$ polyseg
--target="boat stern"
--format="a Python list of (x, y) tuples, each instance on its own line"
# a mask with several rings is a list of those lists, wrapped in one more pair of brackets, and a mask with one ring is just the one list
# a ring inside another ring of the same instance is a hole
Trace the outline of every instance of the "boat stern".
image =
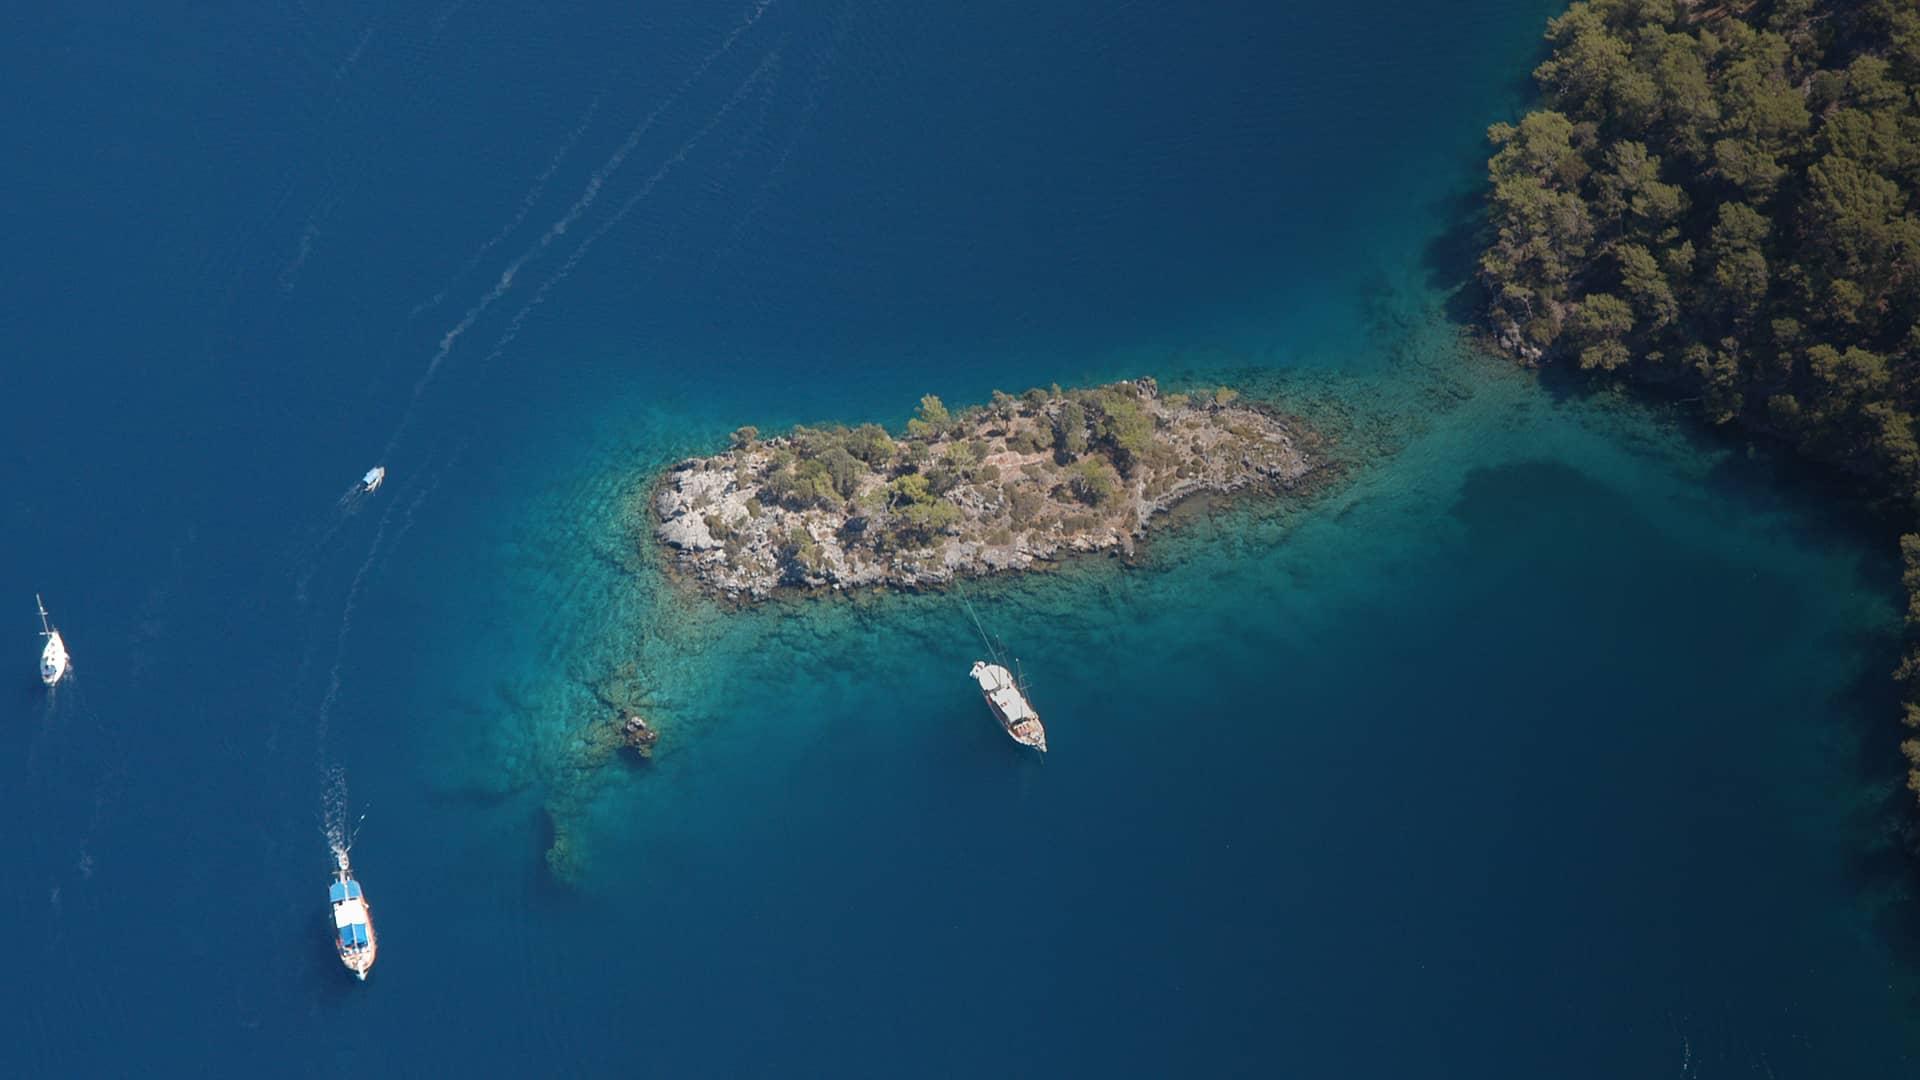
[(47, 635), (48, 639), (43, 651), (40, 663), (40, 673), (43, 683), (49, 687), (53, 687), (65, 677), (70, 665), (70, 658), (58, 631), (50, 631)]
[(377, 946), (369, 908), (359, 883), (343, 871), (330, 888), (336, 950), (343, 964), (361, 981), (365, 980), (377, 956)]

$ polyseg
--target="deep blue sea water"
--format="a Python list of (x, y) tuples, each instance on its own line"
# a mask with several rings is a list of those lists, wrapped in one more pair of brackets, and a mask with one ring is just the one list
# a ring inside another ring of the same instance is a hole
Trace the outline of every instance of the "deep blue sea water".
[[(750, 2), (517, 5), (455, 0), (437, 5), (60, 5), (16, 12), (0, 49), (12, 144), (1, 163), (7, 476), (0, 543), (17, 677), (0, 681), (0, 911), (12, 930), (0, 1065), (4, 1075), (1274, 1075), (1328, 1077), (1908, 1077), (1920, 1050), (1920, 908), (1891, 832), (1903, 821), (1887, 671), (1899, 633), (1888, 538), (1801, 472), (1631, 401), (1542, 383), (1464, 350), (1445, 303), (1488, 124), (1522, 108), (1547, 0), (1374, 5)], [(1219, 509), (1154, 542), (1138, 568), (1101, 561), (968, 593), (1032, 676), (1055, 750), (1043, 764), (1013, 752), (964, 680), (976, 638), (953, 596), (869, 597), (723, 613), (674, 593), (629, 528), (645, 473), (750, 424), (903, 419), (915, 400), (1145, 374), (1280, 394), (1343, 421), (1349, 479), (1316, 503)], [(371, 982), (354, 985), (327, 946), (325, 815), (342, 780), (384, 949)], [(630, 664), (667, 742), (648, 766), (594, 765), (592, 683)], [(34, 679), (33, 592), (44, 592), (75, 653), (76, 679), (49, 700)], [(393, 476), (372, 499), (346, 493), (376, 460)]]

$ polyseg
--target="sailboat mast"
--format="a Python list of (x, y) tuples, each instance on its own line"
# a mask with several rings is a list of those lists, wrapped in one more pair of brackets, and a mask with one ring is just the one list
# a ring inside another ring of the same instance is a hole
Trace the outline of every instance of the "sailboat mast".
[(36, 594), (36, 602), (43, 625), (43, 636), (50, 636), (51, 630), (48, 614), (46, 611), (40, 594)]
[(990, 657), (996, 665), (1005, 666), (1002, 657), (1002, 650), (997, 647), (995, 641), (986, 631), (969, 599), (962, 593), (961, 599)]

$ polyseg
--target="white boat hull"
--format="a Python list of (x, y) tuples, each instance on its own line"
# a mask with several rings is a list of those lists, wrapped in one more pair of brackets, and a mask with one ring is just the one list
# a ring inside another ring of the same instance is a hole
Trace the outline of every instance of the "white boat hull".
[(58, 631), (51, 631), (46, 635), (48, 639), (44, 647), (40, 663), (40, 676), (44, 684), (51, 689), (68, 676), (71, 667), (70, 658)]

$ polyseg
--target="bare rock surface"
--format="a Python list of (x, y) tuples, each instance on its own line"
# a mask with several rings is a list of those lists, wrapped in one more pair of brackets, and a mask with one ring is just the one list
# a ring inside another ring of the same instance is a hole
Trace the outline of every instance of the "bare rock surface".
[(678, 463), (653, 488), (654, 537), (668, 551), (669, 563), (704, 591), (734, 602), (758, 602), (786, 589), (919, 588), (984, 574), (1025, 570), (1069, 554), (1131, 548), (1166, 511), (1196, 495), (1296, 489), (1323, 465), (1314, 433), (1265, 405), (1239, 400), (1230, 390), (1163, 395), (1154, 380), (1145, 378), (1087, 390), (1030, 391), (1019, 398), (997, 393), (992, 403), (952, 414), (930, 396), (901, 439), (872, 424), (854, 428), (803, 428), (765, 441), (751, 428), (736, 432), (729, 451)]

